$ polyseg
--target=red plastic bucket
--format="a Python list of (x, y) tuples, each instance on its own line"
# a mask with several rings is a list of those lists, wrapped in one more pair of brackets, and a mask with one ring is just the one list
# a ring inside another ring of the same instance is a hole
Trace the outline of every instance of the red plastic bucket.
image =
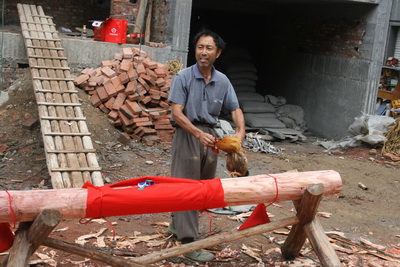
[(113, 19), (109, 18), (101, 25), (102, 29), (104, 26), (104, 40), (105, 42), (122, 43), (126, 43), (127, 29), (128, 22), (129, 21), (125, 20)]

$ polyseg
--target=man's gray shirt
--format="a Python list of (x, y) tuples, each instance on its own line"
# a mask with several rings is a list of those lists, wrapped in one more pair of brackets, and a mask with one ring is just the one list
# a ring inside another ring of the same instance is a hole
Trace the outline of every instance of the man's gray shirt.
[(213, 66), (211, 80), (207, 85), (205, 79), (200, 72), (197, 64), (196, 64), (181, 71), (175, 76), (171, 85), (168, 101), (185, 106), (184, 107), (183, 114), (193, 123), (206, 123), (215, 125), (221, 111), (229, 113), (240, 107), (233, 87), (226, 75), (218, 71)]

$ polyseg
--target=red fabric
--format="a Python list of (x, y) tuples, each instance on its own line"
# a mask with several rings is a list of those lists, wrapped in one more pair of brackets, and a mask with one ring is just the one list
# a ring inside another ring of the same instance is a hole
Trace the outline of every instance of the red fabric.
[(14, 239), (14, 235), (12, 231), (9, 223), (0, 223), (0, 252), (4, 252), (8, 250), (12, 247)]
[(266, 206), (263, 204), (258, 204), (248, 219), (240, 226), (238, 230), (243, 230), (247, 228), (253, 227), (262, 224), (269, 223), (270, 221), (269, 217), (266, 210)]
[[(167, 177), (149, 176), (145, 177), (135, 178), (113, 184), (100, 187), (93, 186), (90, 182), (86, 182), (83, 188), (87, 188), (88, 192), (86, 212), (86, 217), (101, 217), (127, 215), (156, 213), (191, 210), (200, 210), (224, 207), (228, 204), (224, 201), (224, 193), (220, 179), (202, 180), (196, 180)], [(137, 184), (151, 179), (155, 184), (139, 190)]]

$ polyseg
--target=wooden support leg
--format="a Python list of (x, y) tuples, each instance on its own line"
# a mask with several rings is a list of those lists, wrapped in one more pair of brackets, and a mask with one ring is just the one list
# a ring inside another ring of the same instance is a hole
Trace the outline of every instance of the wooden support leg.
[(16, 233), (16, 237), (13, 245), (8, 256), (2, 261), (1, 267), (23, 267), (28, 266), (30, 256), (33, 254), (43, 241), (59, 223), (61, 219), (61, 215), (59, 211), (55, 210), (43, 210), (37, 217), (33, 223), (29, 222), (20, 223), (19, 227)]
[(313, 185), (307, 186), (299, 205), (295, 202), (295, 207), (297, 204), (297, 216), (299, 219), (299, 223), (293, 226), (290, 232), (281, 249), (284, 258), (288, 259), (292, 259), (296, 257), (299, 253), (307, 237), (303, 227), (306, 223), (311, 222), (314, 218), (317, 212), (322, 196), (324, 189), (323, 184), (317, 184)]
[(337, 267), (342, 266), (342, 265), (336, 253), (333, 248), (330, 244), (328, 237), (326, 235), (322, 226), (317, 218), (314, 218), (314, 220), (304, 226), (304, 230), (312, 246), (320, 261), (322, 266)]
[(105, 263), (111, 266), (118, 267), (123, 267), (127, 266), (131, 267), (142, 266), (144, 265), (137, 262), (129, 259), (124, 259), (120, 257), (115, 257), (109, 254), (92, 249), (83, 247), (83, 246), (77, 244), (73, 244), (65, 242), (64, 241), (51, 238), (44, 239), (43, 245), (64, 251), (75, 254), (95, 260)]

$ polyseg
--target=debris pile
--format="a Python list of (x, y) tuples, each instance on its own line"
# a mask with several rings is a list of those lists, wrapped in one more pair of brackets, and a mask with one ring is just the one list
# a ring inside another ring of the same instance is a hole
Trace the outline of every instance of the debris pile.
[(155, 142), (168, 142), (172, 141), (174, 129), (169, 120), (170, 114), (170, 106), (167, 100), (173, 76), (168, 73), (168, 65), (152, 61), (145, 51), (135, 48), (128, 47), (122, 49), (122, 53), (115, 53), (113, 60), (107, 60), (102, 62), (101, 67), (95, 68), (85, 68), (75, 80), (75, 84), (90, 94), (90, 100), (93, 106), (97, 107), (109, 116), (107, 117), (112, 120), (114, 125), (123, 129), (125, 133), (121, 136), (128, 140), (131, 138), (145, 143), (151, 146)]

